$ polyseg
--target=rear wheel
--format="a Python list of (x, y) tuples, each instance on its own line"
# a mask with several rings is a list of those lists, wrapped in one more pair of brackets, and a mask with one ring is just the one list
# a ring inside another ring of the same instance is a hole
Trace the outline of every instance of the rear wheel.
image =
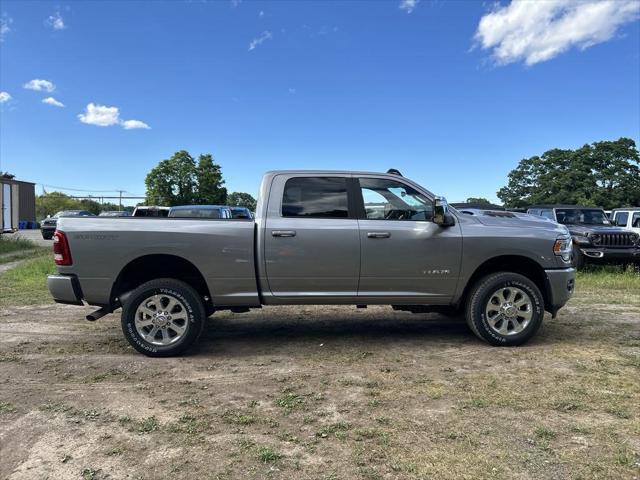
[(520, 345), (530, 339), (541, 326), (544, 314), (544, 300), (540, 291), (534, 282), (520, 274), (505, 272), (501, 272), (488, 275), (480, 280), (473, 286), (467, 301), (466, 318), (468, 325), (477, 336), (493, 345), (508, 346)]
[(47, 240), (51, 240), (53, 236), (53, 232), (45, 232), (43, 231), (41, 232), (43, 239)]
[(151, 357), (165, 357), (179, 355), (189, 348), (197, 339), (202, 331), (206, 320), (206, 316), (203, 303), (199, 295), (194, 289), (184, 282), (172, 279), (157, 279), (145, 283), (134, 290), (129, 297), (123, 309), (121, 322), (124, 335), (130, 344), (139, 352)]

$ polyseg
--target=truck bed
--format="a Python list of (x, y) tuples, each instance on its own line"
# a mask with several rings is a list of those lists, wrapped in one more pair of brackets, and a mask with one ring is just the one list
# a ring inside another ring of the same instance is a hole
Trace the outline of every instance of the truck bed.
[(83, 218), (61, 218), (57, 227), (66, 233), (73, 258), (73, 267), (59, 266), (60, 274), (71, 273), (77, 275), (85, 299), (91, 304), (106, 305), (110, 302), (111, 291), (114, 281), (126, 266), (144, 257), (154, 256), (160, 268), (171, 261), (171, 255), (187, 260), (200, 271), (212, 295), (212, 303), (216, 305), (260, 305), (255, 273), (254, 246), (255, 225), (252, 220), (240, 219), (141, 218), (133, 217), (112, 218), (106, 217), (87, 217)]

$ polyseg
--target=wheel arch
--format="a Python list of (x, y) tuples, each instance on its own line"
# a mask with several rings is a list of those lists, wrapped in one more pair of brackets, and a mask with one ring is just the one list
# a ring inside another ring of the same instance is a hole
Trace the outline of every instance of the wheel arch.
[(466, 302), (472, 287), (476, 284), (478, 280), (489, 274), (499, 272), (508, 272), (520, 274), (528, 278), (535, 283), (542, 294), (544, 300), (545, 308), (550, 307), (551, 299), (547, 278), (543, 267), (537, 262), (529, 257), (521, 255), (501, 255), (489, 259), (478, 266), (470, 277), (458, 301), (458, 306), (463, 306)]
[(118, 306), (126, 301), (126, 295), (140, 285), (148, 281), (161, 278), (171, 278), (182, 281), (193, 287), (203, 299), (205, 310), (209, 313), (214, 310), (208, 285), (200, 270), (190, 261), (177, 255), (167, 254), (148, 254), (136, 258), (125, 265), (118, 275), (111, 288), (110, 301), (112, 306)]

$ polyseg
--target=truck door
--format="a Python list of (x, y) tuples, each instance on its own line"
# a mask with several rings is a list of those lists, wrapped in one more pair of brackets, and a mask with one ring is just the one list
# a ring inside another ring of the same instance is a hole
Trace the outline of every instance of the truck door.
[(354, 299), (357, 295), (360, 261), (360, 246), (358, 226), (352, 196), (348, 192), (352, 179), (344, 175), (325, 175), (321, 176), (289, 175), (276, 175), (271, 186), (264, 238), (264, 258), (268, 284), (273, 296), (292, 299), (321, 298), (327, 302)]
[(361, 196), (357, 198), (361, 248), (361, 269), (358, 295), (363, 303), (368, 298), (411, 303), (440, 303), (454, 295), (459, 276), (462, 244), (460, 225), (444, 228), (432, 222), (433, 204), (427, 196), (400, 180), (386, 178), (360, 177), (358, 181)]

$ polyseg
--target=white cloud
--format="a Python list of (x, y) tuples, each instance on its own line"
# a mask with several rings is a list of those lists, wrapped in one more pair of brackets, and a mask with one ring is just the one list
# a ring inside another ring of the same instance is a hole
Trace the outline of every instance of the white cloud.
[(11, 31), (10, 25), (13, 23), (13, 19), (10, 17), (5, 13), (4, 12), (0, 18), (0, 42), (4, 41), (5, 36)]
[(148, 125), (144, 122), (137, 120), (126, 120), (121, 123), (124, 129), (128, 130), (133, 129), (150, 129), (149, 125)]
[(53, 106), (58, 107), (65, 107), (65, 105), (61, 102), (52, 97), (47, 97), (42, 100), (42, 103)]
[(125, 130), (138, 129), (150, 129), (150, 126), (144, 122), (139, 120), (120, 120), (120, 115), (119, 108), (89, 103), (86, 107), (85, 112), (78, 115), (79, 120), (83, 123), (102, 127), (106, 127), (116, 125), (121, 125)]
[(237, 7), (242, 3), (242, 0), (231, 0), (231, 4), (232, 8), (236, 8)]
[(24, 88), (29, 90), (42, 91), (53, 92), (56, 88), (53, 83), (47, 80), (37, 79), (33, 79), (23, 85)]
[(254, 39), (250, 42), (248, 50), (251, 51), (264, 42), (264, 41), (272, 39), (272, 34), (270, 31), (266, 31), (261, 34), (261, 35)]
[(401, 0), (399, 7), (401, 9), (406, 11), (407, 13), (411, 13), (417, 6), (420, 0)]
[(508, 5), (496, 4), (492, 10), (481, 18), (475, 37), (476, 42), (483, 49), (491, 51), (494, 61), (501, 65), (522, 61), (529, 65), (549, 60), (573, 47), (583, 50), (599, 43), (605, 42), (614, 36), (621, 25), (636, 20), (640, 15), (640, 0), (554, 0), (536, 1), (514, 0)]
[(120, 123), (118, 107), (111, 107), (89, 103), (86, 107), (85, 113), (79, 114), (78, 117), (82, 123), (104, 127), (115, 125)]
[(11, 100), (12, 98), (12, 97), (8, 92), (4, 91), (0, 91), (0, 104), (5, 103)]
[(62, 30), (66, 28), (66, 26), (60, 12), (55, 12), (55, 14), (48, 17), (45, 22), (46, 24), (55, 30)]

